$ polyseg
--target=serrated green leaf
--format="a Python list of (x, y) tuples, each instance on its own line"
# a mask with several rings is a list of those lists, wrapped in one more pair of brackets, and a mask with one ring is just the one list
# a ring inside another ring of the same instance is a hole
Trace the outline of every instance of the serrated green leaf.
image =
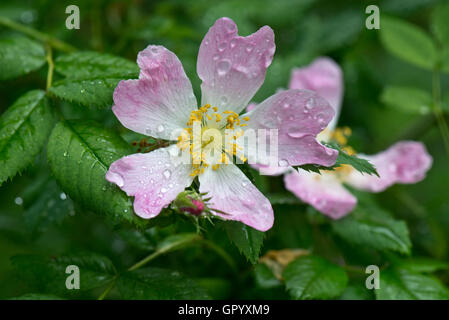
[(121, 57), (114, 56), (109, 54), (86, 51), (81, 52), (77, 52), (59, 56), (55, 61), (55, 70), (68, 78), (73, 79), (111, 78), (137, 78), (139, 73), (139, 69), (136, 63)]
[(342, 294), (347, 284), (348, 279), (344, 270), (339, 267), (320, 257), (307, 255), (299, 258), (288, 264), (283, 273), (287, 289), (292, 297), (296, 299), (325, 299), (334, 298)]
[(257, 263), (262, 245), (263, 243), (264, 233), (260, 231), (254, 229), (240, 222), (234, 221), (227, 221), (222, 223), (230, 240), (234, 243), (241, 253), (253, 264)]
[(404, 112), (420, 114), (426, 114), (431, 112), (432, 99), (431, 94), (427, 92), (418, 88), (389, 86), (391, 87), (385, 87), (380, 98), (383, 103)]
[(396, 18), (383, 16), (381, 20), (380, 33), (381, 40), (385, 48), (392, 54), (399, 58), (419, 67), (432, 70), (437, 62), (437, 51), (435, 45), (430, 37), (420, 28), (406, 21)]
[(0, 39), (0, 80), (11, 79), (23, 75), (40, 68), (46, 62), (44, 47), (39, 43), (24, 37), (15, 36)]
[(423, 257), (418, 258), (414, 256), (414, 258), (400, 260), (400, 261), (396, 262), (401, 268), (409, 270), (413, 272), (422, 273), (430, 273), (441, 270), (446, 270), (449, 268), (449, 264), (445, 262), (432, 259)]
[(35, 90), (27, 93), (19, 98), (0, 118), (0, 185), (9, 178), (11, 178), (24, 169), (31, 163), (44, 146), (47, 139), (54, 124), (54, 116), (44, 91), (39, 90)]
[(138, 226), (144, 226), (149, 222), (134, 214), (131, 199), (116, 186), (110, 183), (105, 179), (105, 175), (112, 162), (130, 153), (130, 146), (115, 132), (93, 121), (64, 121), (56, 125), (49, 139), (47, 155), (52, 173), (66, 194), (85, 208), (108, 217), (114, 222), (128, 221)]
[(184, 277), (179, 272), (158, 268), (144, 268), (122, 274), (118, 277), (117, 286), (122, 298), (127, 299), (142, 300), (149, 299), (168, 300), (179, 299), (207, 299), (209, 298), (205, 291), (192, 280)]
[(449, 291), (437, 278), (428, 275), (424, 275), (405, 269), (393, 267), (390, 267), (380, 272), (380, 288), (374, 291), (378, 300), (413, 300), (417, 299), (422, 300), (445, 300), (449, 299)]
[(373, 202), (369, 202), (360, 197), (358, 205), (352, 213), (341, 219), (332, 222), (333, 230), (341, 237), (350, 243), (383, 251), (388, 250), (394, 251), (406, 254), (410, 254), (411, 244), (408, 228), (405, 222), (393, 219), (390, 214), (379, 208)]
[(113, 101), (112, 96), (114, 90), (121, 78), (94, 78), (81, 80), (67, 79), (55, 82), (49, 90), (49, 92), (60, 99), (90, 107), (104, 108), (112, 106)]
[(44, 256), (34, 255), (18, 255), (11, 258), (11, 263), (20, 274), (24, 278), (28, 280), (41, 291), (46, 292), (67, 294), (69, 291), (66, 286), (66, 281), (70, 274), (66, 274), (66, 268), (70, 265), (74, 265), (79, 268), (80, 282), (80, 290), (90, 290), (105, 285), (113, 279), (116, 273), (115, 269), (111, 261), (106, 257), (91, 253), (79, 253), (77, 254), (64, 255), (52, 258)]
[(254, 270), (255, 281), (258, 287), (263, 288), (273, 288), (278, 287), (282, 285), (281, 281), (275, 277), (272, 271), (268, 268), (266, 264), (262, 263), (258, 263), (260, 264), (255, 265)]
[[(379, 176), (374, 166), (366, 159), (360, 158), (355, 155), (350, 155), (344, 151), (343, 151), (341, 147), (334, 143), (326, 143), (327, 147), (335, 149), (339, 152), (336, 161), (335, 165), (331, 167), (331, 170), (342, 165), (349, 165), (361, 173), (366, 173), (371, 175), (375, 174), (375, 175)], [(326, 167), (323, 168), (326, 169)]]
[(9, 299), (12, 300), (63, 300), (63, 299), (57, 296), (49, 294), (30, 293), (29, 294), (25, 294), (21, 296)]

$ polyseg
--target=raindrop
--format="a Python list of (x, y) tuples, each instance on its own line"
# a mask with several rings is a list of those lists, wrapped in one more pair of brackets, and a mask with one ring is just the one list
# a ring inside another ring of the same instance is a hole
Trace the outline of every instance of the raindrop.
[(290, 104), (286, 103), (284, 103), (283, 106), (284, 109), (288, 109), (290, 106)]
[(222, 96), (221, 98), (221, 102), (223, 106), (224, 105), (228, 102), (228, 98), (226, 96)]
[(305, 107), (310, 110), (311, 109), (315, 106), (315, 100), (313, 98), (309, 98), (306, 102)]
[(236, 46), (237, 42), (236, 38), (235, 40), (234, 38), (232, 41), (231, 39), (230, 46), (232, 48), (234, 48)]
[(220, 55), (219, 54), (215, 54), (213, 57), (214, 62), (215, 61), (219, 59)]
[(16, 197), (14, 201), (16, 205), (20, 205), (19, 206), (23, 204), (23, 199), (20, 197)]
[(287, 167), (288, 165), (288, 161), (284, 159), (280, 159), (282, 160), (279, 160), (278, 165), (281, 167)]
[(163, 174), (166, 179), (169, 179), (171, 175), (171, 171), (167, 169), (167, 170), (164, 171)]
[(164, 188), (161, 188), (160, 192), (162, 193), (166, 193), (168, 190), (167, 189), (163, 187)]
[(219, 61), (217, 67), (217, 72), (219, 76), (223, 76), (230, 70), (231, 64), (229, 60), (225, 59)]
[(66, 194), (63, 192), (60, 194), (60, 199), (62, 200), (66, 200), (67, 198)]
[(227, 46), (227, 45), (226, 41), (222, 42), (218, 45), (218, 50), (221, 52), (225, 50)]
[(247, 45), (246, 50), (249, 54), (253, 49), (254, 47), (252, 44), (248, 44), (250, 45)]
[(164, 131), (165, 129), (163, 125), (162, 124), (157, 127), (157, 131), (160, 133)]

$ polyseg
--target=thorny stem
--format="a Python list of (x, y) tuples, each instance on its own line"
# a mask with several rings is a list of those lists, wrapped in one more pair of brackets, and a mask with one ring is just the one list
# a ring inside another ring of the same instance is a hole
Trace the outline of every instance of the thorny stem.
[(437, 121), (444, 143), (445, 149), (449, 157), (449, 131), (448, 126), (444, 118), (443, 113), (441, 107), (441, 93), (440, 80), (439, 71), (436, 67), (433, 72), (432, 79), (433, 105), (433, 111)]
[(78, 50), (71, 45), (64, 42), (49, 35), (28, 27), (14, 21), (5, 17), (0, 17), (0, 24), (11, 29), (21, 32), (27, 35), (44, 43), (48, 43), (52, 48), (60, 50), (66, 52), (72, 52)]

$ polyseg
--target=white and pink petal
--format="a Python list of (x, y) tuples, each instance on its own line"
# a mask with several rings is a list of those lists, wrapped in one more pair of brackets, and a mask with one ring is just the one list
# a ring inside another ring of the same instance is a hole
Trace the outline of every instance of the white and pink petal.
[(302, 201), (309, 204), (319, 211), (333, 219), (338, 219), (346, 215), (352, 211), (356, 205), (357, 200), (349, 191), (345, 189), (341, 183), (333, 173), (322, 172), (321, 174), (309, 172), (301, 169), (297, 171), (293, 171), (283, 176), (286, 189), (290, 191), (298, 197)]
[(247, 105), (264, 81), (267, 68), (271, 63), (275, 51), (274, 34), (271, 28), (267, 26), (262, 27), (256, 32), (246, 37), (239, 36), (236, 24), (230, 18), (221, 18), (216, 21), (205, 36), (200, 46), (197, 64), (197, 72), (202, 82), (202, 105), (209, 104), (218, 108), (220, 113), (227, 109), (239, 114)]
[(181, 192), (192, 183), (191, 170), (191, 165), (181, 163), (177, 162), (169, 148), (162, 148), (148, 153), (143, 153), (133, 154), (122, 158), (112, 163), (106, 175), (106, 179), (120, 187), (129, 196), (134, 196), (134, 210), (137, 215), (143, 218), (152, 218), (158, 215), (163, 208), (168, 206), (177, 196)]
[(193, 92), (191, 84), (185, 73), (181, 63), (174, 53), (161, 46), (150, 45), (138, 54), (138, 63), (141, 70), (139, 79), (121, 81), (115, 89), (113, 97), (114, 101), (113, 112), (124, 126), (133, 131), (158, 138), (170, 140), (176, 140), (176, 133), (186, 126), (191, 111), (197, 109), (197, 102)]
[(215, 213), (219, 216), (227, 220), (234, 220), (239, 221), (261, 231), (265, 231), (271, 228), (274, 220), (273, 209), (268, 199), (257, 189), (237, 166), (231, 163), (227, 165), (222, 165), (216, 170), (209, 168), (204, 173), (199, 176), (200, 186), (200, 192), (207, 192), (207, 197), (211, 197), (208, 206), (213, 209), (217, 209), (227, 214)]
[(345, 178), (345, 182), (356, 188), (373, 192), (380, 192), (392, 185), (397, 183), (406, 184), (410, 184), (418, 182), (424, 179), (432, 164), (432, 158), (427, 151), (425, 146), (421, 142), (409, 141), (402, 141), (396, 143), (386, 150), (375, 155), (370, 156), (358, 155), (368, 160), (376, 167), (379, 176), (362, 174), (353, 169)]

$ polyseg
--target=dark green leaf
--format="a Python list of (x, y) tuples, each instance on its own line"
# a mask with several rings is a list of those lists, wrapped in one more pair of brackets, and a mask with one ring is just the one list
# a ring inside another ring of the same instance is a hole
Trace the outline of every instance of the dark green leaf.
[(0, 185), (9, 178), (11, 178), (30, 164), (43, 147), (54, 124), (54, 116), (44, 91), (36, 90), (27, 93), (19, 98), (0, 118)]
[(269, 269), (267, 265), (263, 263), (258, 263), (260, 264), (255, 265), (254, 272), (255, 277), (255, 281), (258, 287), (263, 288), (271, 288), (278, 287), (282, 285), (281, 281), (274, 276), (273, 272)]
[(202, 239), (201, 236), (195, 233), (179, 233), (181, 234), (176, 234), (169, 236), (158, 243), (157, 247), (157, 251), (161, 253), (165, 253), (175, 251), (184, 248), (184, 247)]
[(0, 39), (0, 80), (4, 80), (14, 78), (28, 73), (41, 67), (46, 62), (45, 51), (42, 45), (25, 37), (15, 37), (4, 38)]
[(410, 23), (397, 18), (382, 16), (380, 30), (381, 41), (386, 49), (399, 58), (404, 60), (414, 65), (430, 70), (432, 70), (437, 61), (436, 47), (431, 38), (420, 28)]
[(230, 240), (234, 243), (241, 253), (245, 255), (248, 260), (254, 265), (258, 260), (261, 248), (263, 243), (264, 233), (254, 229), (240, 222), (234, 221), (227, 221), (222, 223), (225, 229)]
[(360, 158), (355, 155), (349, 155), (344, 151), (336, 144), (331, 143), (326, 145), (329, 147), (338, 150), (339, 152), (335, 165), (334, 164), (333, 169), (342, 165), (349, 165), (361, 173), (366, 173), (371, 175), (374, 174), (378, 176), (378, 174), (375, 168), (368, 160)]
[(56, 82), (53, 85), (49, 90), (49, 92), (59, 98), (70, 102), (74, 102), (85, 106), (101, 108), (110, 107), (113, 102), (112, 98), (113, 92), (118, 83), (122, 79), (118, 78), (96, 78), (81, 80), (74, 80), (67, 78), (67, 79)]
[(89, 253), (74, 254), (66, 255), (53, 258), (35, 255), (19, 255), (11, 258), (12, 265), (14, 266), (23, 278), (27, 279), (38, 288), (45, 292), (57, 292), (65, 294), (69, 291), (66, 286), (66, 281), (71, 273), (67, 274), (65, 269), (70, 265), (74, 265), (78, 267), (80, 272), (80, 290), (88, 290), (105, 285), (112, 280), (115, 275), (115, 269), (111, 261), (105, 257), (100, 255)]
[(60, 56), (55, 62), (55, 70), (68, 78), (73, 79), (111, 78), (137, 78), (139, 73), (139, 69), (136, 63), (123, 58), (108, 54), (86, 51), (82, 52), (77, 52)]
[(122, 298), (127, 299), (134, 299), (138, 300), (151, 299), (158, 299), (162, 300), (169, 299), (208, 299), (208, 296), (203, 289), (196, 284), (193, 280), (186, 278), (176, 271), (157, 268), (146, 268), (124, 273), (120, 275), (117, 281), (117, 285)]
[(422, 114), (426, 114), (431, 111), (432, 99), (430, 93), (420, 89), (408, 87), (398, 87), (393, 86), (389, 87), (386, 87), (382, 93), (381, 98), (380, 98), (382, 102), (401, 111), (411, 113)]
[(410, 254), (411, 242), (409, 238), (409, 232), (405, 222), (393, 219), (390, 214), (380, 208), (373, 202), (359, 198), (359, 203), (355, 210), (345, 217), (332, 223), (333, 230), (340, 236), (348, 242), (356, 245), (373, 248), (379, 250), (387, 250), (396, 251), (401, 253)]
[(303, 256), (288, 264), (283, 273), (287, 289), (292, 297), (296, 299), (325, 299), (334, 298), (342, 294), (346, 286), (348, 279), (345, 271), (338, 266), (333, 264), (322, 258), (317, 256)]
[(109, 217), (115, 222), (126, 221), (142, 226), (146, 224), (147, 220), (142, 219), (135, 215), (132, 206), (131, 199), (117, 187), (106, 180), (105, 175), (112, 162), (130, 153), (130, 146), (115, 132), (92, 121), (68, 121), (58, 123), (51, 134), (48, 145), (47, 155), (52, 172), (66, 194), (86, 208)]
[(48, 294), (42, 294), (30, 293), (17, 297), (9, 299), (12, 300), (63, 300), (63, 299), (57, 296)]
[(407, 300), (414, 299), (431, 300), (429, 299), (445, 300), (449, 299), (449, 293), (447, 288), (436, 278), (428, 275), (424, 275), (405, 269), (391, 267), (380, 272), (380, 288), (375, 291), (377, 299), (382, 300)]

